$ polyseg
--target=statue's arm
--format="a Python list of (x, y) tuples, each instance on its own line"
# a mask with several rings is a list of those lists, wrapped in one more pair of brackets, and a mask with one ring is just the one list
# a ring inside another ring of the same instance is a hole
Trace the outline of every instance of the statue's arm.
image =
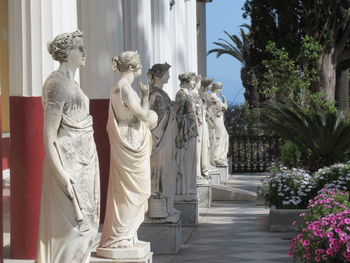
[(227, 100), (225, 96), (222, 94), (221, 94), (223, 101), (223, 106), (224, 110), (227, 110), (228, 106)]
[(138, 95), (132, 90), (132, 87), (128, 87), (124, 86), (121, 87), (123, 101), (131, 112), (140, 120), (147, 123), (152, 127), (156, 125), (157, 121), (157, 119), (155, 124), (154, 125), (154, 120), (150, 120), (149, 115), (149, 99), (148, 86), (144, 85), (141, 84), (141, 90), (142, 96), (141, 103), (140, 105), (139, 100), (136, 96)]
[(64, 192), (69, 198), (73, 198), (73, 190), (68, 173), (64, 170), (60, 156), (58, 152), (57, 146), (57, 136), (61, 121), (64, 104), (64, 102), (66, 99), (67, 95), (64, 88), (56, 83), (48, 83), (45, 88), (44, 113), (44, 145), (46, 152), (47, 158), (51, 165), (55, 169), (55, 173), (56, 178)]

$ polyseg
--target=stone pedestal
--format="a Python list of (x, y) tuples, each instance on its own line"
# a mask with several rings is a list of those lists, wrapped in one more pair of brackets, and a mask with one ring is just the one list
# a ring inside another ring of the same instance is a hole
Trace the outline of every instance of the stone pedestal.
[(211, 184), (216, 185), (221, 185), (221, 183), (220, 172), (218, 171), (214, 171), (209, 173), (211, 178), (212, 178), (211, 183)]
[(153, 253), (150, 250), (150, 243), (148, 242), (141, 242), (130, 248), (103, 248), (99, 247), (96, 249), (96, 253), (98, 257), (102, 257), (106, 260), (104, 261), (89, 261), (92, 262), (112, 262), (127, 263), (131, 262), (150, 263), (152, 262), (152, 257)]
[(220, 165), (222, 166), (217, 166), (218, 171), (219, 169), (220, 177), (220, 182), (222, 185), (226, 183), (228, 180), (228, 166), (226, 165)]
[(180, 249), (182, 242), (182, 238), (181, 234), (182, 228), (182, 223), (180, 219), (175, 223), (143, 223), (140, 227), (138, 231), (138, 237), (143, 240), (150, 242), (152, 251), (156, 254), (177, 254)]
[(211, 207), (212, 197), (212, 193), (211, 186), (209, 185), (197, 185), (197, 193), (198, 197), (199, 207)]
[(197, 226), (198, 224), (199, 213), (198, 206), (198, 200), (186, 201), (186, 199), (181, 198), (184, 196), (176, 196), (175, 199), (174, 207), (181, 212), (181, 216), (182, 226)]
[(276, 209), (273, 205), (270, 209), (269, 218), (269, 230), (272, 232), (293, 232), (297, 231), (297, 227), (292, 224), (294, 220), (295, 221), (299, 222), (303, 219), (300, 216), (301, 213), (306, 213), (308, 209)]
[(151, 251), (148, 255), (143, 258), (137, 259), (111, 259), (94, 257), (94, 255), (93, 254), (89, 262), (92, 263), (152, 263), (152, 258), (153, 254)]

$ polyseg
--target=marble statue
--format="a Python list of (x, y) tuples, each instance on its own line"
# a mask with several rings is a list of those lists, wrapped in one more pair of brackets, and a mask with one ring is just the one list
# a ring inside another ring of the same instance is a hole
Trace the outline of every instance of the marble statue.
[(209, 168), (209, 160), (206, 160), (205, 151), (209, 144), (208, 127), (206, 120), (206, 111), (205, 106), (199, 94), (199, 91), (201, 87), (201, 80), (202, 78), (200, 74), (195, 77), (194, 88), (189, 92), (195, 102), (197, 122), (198, 131), (197, 142), (197, 155), (196, 153), (197, 159), (196, 163), (197, 165), (197, 184), (206, 184), (210, 183)]
[(210, 104), (211, 99), (208, 93), (208, 89), (213, 81), (213, 79), (205, 77), (201, 81), (201, 85), (199, 91), (199, 95), (202, 100), (203, 104), (203, 128), (202, 126), (203, 133), (202, 137), (203, 137), (202, 143), (201, 154), (202, 170), (212, 172), (218, 172), (216, 168), (211, 163), (211, 154), (210, 156), (211, 148), (211, 143), (213, 140), (213, 133), (214, 125), (212, 115), (209, 110)]
[(179, 217), (179, 212), (174, 207), (174, 198), (176, 190), (176, 180), (177, 170), (175, 156), (176, 151), (175, 144), (176, 128), (175, 111), (175, 107), (174, 103), (163, 89), (164, 84), (168, 83), (169, 77), (169, 71), (170, 65), (166, 63), (162, 64), (156, 64), (148, 71), (147, 75), (150, 80), (150, 90), (149, 99), (150, 109), (155, 111), (158, 116), (158, 122), (156, 127), (152, 131), (153, 144), (151, 158), (151, 197), (149, 200), (149, 207), (148, 218), (167, 218), (169, 222), (177, 221)]
[(197, 186), (198, 164), (197, 166), (198, 158), (198, 145), (197, 138), (199, 134), (199, 125), (196, 112), (196, 102), (190, 92), (196, 87), (196, 73), (185, 73), (179, 75), (180, 85), (180, 90), (177, 92), (175, 101), (176, 109), (177, 133), (176, 139), (178, 172), (176, 195), (187, 196), (189, 202), (191, 199), (196, 200), (197, 190)]
[(138, 241), (137, 230), (144, 219), (144, 215), (147, 211), (148, 203), (148, 199), (151, 193), (150, 160), (152, 148), (152, 139), (150, 129), (154, 129), (157, 124), (157, 114), (153, 111), (149, 109), (149, 90), (148, 85), (144, 85), (140, 82), (141, 99), (131, 86), (135, 78), (141, 75), (141, 64), (139, 54), (135, 51), (126, 51), (113, 58), (112, 63), (112, 67), (115, 72), (121, 74), (121, 78), (116, 84), (111, 94), (107, 127), (110, 144), (110, 169), (105, 218), (100, 242), (100, 246), (97, 251), (97, 255), (107, 257), (101, 251), (111, 250), (117, 253), (118, 249), (131, 248), (147, 242)]
[(60, 263), (64, 262), (81, 263), (90, 262), (90, 254), (99, 226), (99, 217), (100, 195), (98, 158), (93, 137), (92, 117), (89, 113), (89, 100), (74, 79), (76, 69), (85, 65), (86, 56), (83, 38), (83, 33), (78, 30), (71, 33), (59, 34), (48, 46), (48, 50), (52, 57), (60, 63), (59, 69), (51, 73), (44, 84), (43, 93), (44, 119), (44, 142), (46, 154), (44, 162), (44, 172), (42, 184), (42, 192), (40, 218), (39, 242), (36, 263)]
[(227, 166), (227, 158), (229, 143), (229, 136), (225, 127), (224, 122), (224, 113), (227, 108), (227, 101), (225, 97), (221, 92), (223, 84), (219, 82), (213, 82), (211, 86), (210, 105), (209, 109), (212, 115), (213, 123), (213, 127), (214, 133), (211, 152), (211, 161), (213, 165), (218, 166), (222, 165)]

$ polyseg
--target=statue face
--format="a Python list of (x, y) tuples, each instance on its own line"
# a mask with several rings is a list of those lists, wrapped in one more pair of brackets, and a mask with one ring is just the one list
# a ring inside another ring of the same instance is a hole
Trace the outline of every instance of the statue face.
[(139, 70), (134, 71), (134, 76), (136, 77), (141, 76), (142, 72), (142, 66), (140, 65), (138, 69)]
[(191, 90), (195, 89), (197, 85), (197, 81), (195, 79), (191, 79), (189, 83), (189, 90)]
[(86, 62), (86, 54), (85, 47), (82, 41), (79, 43), (78, 43), (77, 47), (71, 50), (68, 55), (67, 60), (68, 63), (77, 68), (80, 67), (84, 67)]
[(170, 78), (170, 75), (168, 70), (167, 73), (166, 71), (160, 79), (162, 82), (163, 83), (165, 84), (166, 82), (167, 84)]

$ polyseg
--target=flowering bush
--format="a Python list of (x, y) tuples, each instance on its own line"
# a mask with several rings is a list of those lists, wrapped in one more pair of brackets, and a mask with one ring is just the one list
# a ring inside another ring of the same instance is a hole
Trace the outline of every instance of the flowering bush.
[(319, 193), (322, 188), (331, 189), (335, 189), (343, 191), (350, 191), (350, 164), (335, 164), (331, 166), (319, 169), (318, 171), (311, 175), (306, 171), (302, 169), (293, 168), (291, 169), (276, 165), (270, 168), (272, 175), (269, 177), (264, 179), (262, 183), (262, 188), (258, 189), (260, 196), (263, 196), (268, 203), (277, 207), (278, 208), (306, 208), (309, 200), (313, 198)]
[(285, 167), (277, 166), (278, 167), (273, 167), (272, 174), (270, 177), (264, 179), (262, 183), (262, 189), (259, 194), (264, 196), (265, 200), (269, 202), (270, 205), (274, 205), (278, 208), (305, 208), (309, 199), (316, 194), (314, 192), (315, 186), (315, 182), (308, 172), (302, 169), (297, 169), (295, 168), (289, 169)]
[(308, 262), (312, 263), (317, 262), (332, 262), (341, 263), (350, 261), (350, 204), (348, 201), (348, 193), (337, 192), (334, 190), (322, 189), (320, 194), (310, 201), (308, 208), (308, 212), (302, 216), (304, 217), (304, 223), (301, 224), (301, 229), (297, 236), (293, 239), (289, 255), (299, 259), (303, 262)]
[(341, 164), (335, 164), (331, 166), (322, 168), (315, 172), (313, 176), (316, 182), (316, 186), (318, 189), (325, 188), (334, 188), (343, 191), (349, 191), (350, 189), (350, 164), (345, 164), (339, 163)]

